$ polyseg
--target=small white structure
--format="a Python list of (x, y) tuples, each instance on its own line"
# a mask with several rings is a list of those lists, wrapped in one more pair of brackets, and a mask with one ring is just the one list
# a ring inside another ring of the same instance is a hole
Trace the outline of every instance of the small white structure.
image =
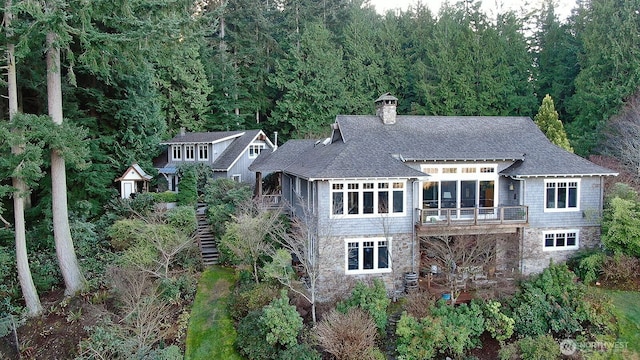
[(115, 180), (121, 182), (121, 198), (125, 199), (130, 198), (132, 194), (142, 192), (148, 191), (148, 184), (152, 177), (152, 176), (147, 174), (136, 162), (127, 169), (123, 175)]

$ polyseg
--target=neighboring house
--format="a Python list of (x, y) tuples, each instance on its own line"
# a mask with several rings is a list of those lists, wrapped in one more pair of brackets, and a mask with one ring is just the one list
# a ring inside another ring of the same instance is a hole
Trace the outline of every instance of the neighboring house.
[(215, 178), (228, 178), (238, 182), (254, 184), (256, 178), (254, 173), (248, 170), (249, 165), (256, 159), (261, 152), (266, 150), (270, 152), (274, 150), (275, 146), (261, 130), (206, 132), (186, 132), (182, 128), (180, 133), (171, 139), (160, 144), (168, 146), (166, 151), (154, 161), (154, 165), (167, 181), (167, 189), (173, 191), (178, 191), (178, 170), (181, 165), (188, 164), (205, 164), (211, 167)]
[(529, 117), (396, 116), (397, 99), (387, 94), (376, 100), (376, 115), (353, 116), (340, 114), (333, 125), (331, 137), (323, 140), (290, 140), (272, 153), (261, 155), (249, 168), (260, 178), (266, 173), (280, 173), (281, 197), (291, 204), (292, 215), (313, 216), (317, 222), (317, 256), (321, 283), (325, 290), (343, 287), (355, 279), (382, 278), (390, 290), (396, 289), (406, 273), (424, 272), (429, 266), (429, 242), (433, 237), (480, 236), (490, 235), (496, 237), (496, 265), (499, 271), (527, 274), (542, 271), (551, 261), (562, 261), (579, 249), (599, 245), (600, 231), (599, 221), (603, 205), (603, 177), (617, 174), (553, 145)]

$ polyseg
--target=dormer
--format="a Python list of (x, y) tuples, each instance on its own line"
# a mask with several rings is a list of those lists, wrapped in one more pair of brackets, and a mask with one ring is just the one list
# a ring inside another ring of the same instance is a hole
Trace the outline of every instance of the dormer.
[(385, 93), (375, 100), (376, 111), (376, 115), (382, 120), (384, 124), (395, 124), (396, 120), (396, 111), (398, 99), (389, 93)]

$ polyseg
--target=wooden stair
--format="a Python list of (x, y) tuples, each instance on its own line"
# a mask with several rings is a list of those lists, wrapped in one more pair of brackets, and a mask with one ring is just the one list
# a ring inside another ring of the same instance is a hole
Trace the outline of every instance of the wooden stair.
[(205, 215), (204, 211), (198, 211), (197, 218), (198, 227), (196, 232), (196, 236), (201, 253), (204, 266), (208, 266), (217, 264), (219, 259), (219, 254), (214, 235), (212, 232)]

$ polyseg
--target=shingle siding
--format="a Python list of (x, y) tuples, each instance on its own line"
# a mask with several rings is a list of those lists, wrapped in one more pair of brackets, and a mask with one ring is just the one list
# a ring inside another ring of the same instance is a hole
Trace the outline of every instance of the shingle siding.
[[(580, 186), (579, 190), (580, 198), (579, 210), (563, 211), (545, 212), (544, 206), (545, 178), (536, 178), (526, 179), (525, 197), (525, 203), (529, 208), (529, 223), (531, 227), (538, 228), (574, 227), (591, 226), (599, 224), (599, 217), (602, 206), (602, 190), (601, 177), (584, 177), (580, 179)], [(554, 178), (554, 180), (562, 181), (563, 178)]]

